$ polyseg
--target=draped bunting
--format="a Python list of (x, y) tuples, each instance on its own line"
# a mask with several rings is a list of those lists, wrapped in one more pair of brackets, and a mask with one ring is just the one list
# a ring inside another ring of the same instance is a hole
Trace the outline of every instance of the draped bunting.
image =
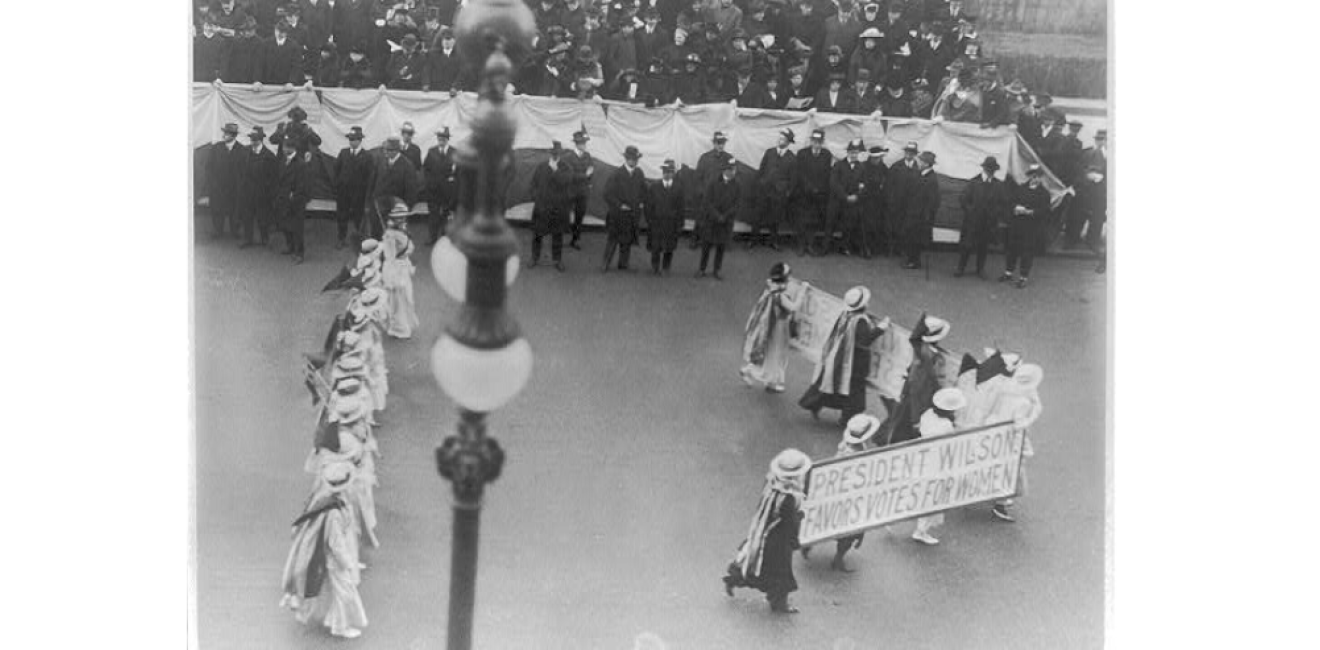
[[(623, 148), (632, 144), (642, 152), (641, 168), (649, 178), (659, 178), (662, 160), (672, 158), (680, 165), (695, 167), (699, 156), (710, 148), (711, 133), (719, 129), (730, 135), (727, 147), (744, 172), (754, 172), (765, 150), (775, 145), (779, 131), (790, 128), (796, 136), (795, 149), (804, 146), (814, 128), (825, 130), (825, 147), (841, 158), (848, 141), (861, 137), (867, 146), (887, 146), (886, 165), (899, 160), (905, 143), (915, 141), (921, 150), (935, 152), (943, 199), (936, 226), (956, 229), (962, 218), (956, 199), (966, 180), (980, 173), (980, 165), (986, 156), (995, 156), (1008, 176), (1025, 183), (1027, 166), (1040, 161), (1012, 127), (982, 128), (978, 125), (917, 119), (736, 108), (732, 103), (650, 108), (618, 102), (514, 95), (508, 101), (519, 127), (515, 142), (515, 170), (509, 205), (526, 202), (531, 169), (544, 158), (554, 139), (571, 148), (572, 134), (585, 127), (593, 139), (589, 148), (601, 167), (596, 178), (604, 179), (610, 168), (622, 165)], [(365, 148), (377, 148), (406, 121), (413, 122), (422, 149), (434, 144), (434, 132), (448, 125), (456, 142), (468, 136), (477, 105), (476, 95), (412, 91), (332, 88), (317, 89), (269, 87), (257, 92), (249, 85), (195, 83), (192, 90), (191, 145), (198, 150), (218, 140), (222, 125), (237, 122), (243, 134), (256, 124), (272, 135), (294, 105), (302, 106), (309, 116), (307, 122), (322, 139), (322, 154), (332, 156), (348, 144), (345, 135), (353, 125), (363, 128)], [(332, 199), (328, 178), (323, 173), (314, 181), (313, 198)], [(1056, 201), (1062, 197), (1063, 185), (1047, 170), (1045, 184)], [(603, 181), (597, 182), (589, 210), (601, 215)], [(743, 172), (743, 182), (750, 182), (752, 174)], [(199, 167), (194, 175), (200, 179), (205, 171)]]

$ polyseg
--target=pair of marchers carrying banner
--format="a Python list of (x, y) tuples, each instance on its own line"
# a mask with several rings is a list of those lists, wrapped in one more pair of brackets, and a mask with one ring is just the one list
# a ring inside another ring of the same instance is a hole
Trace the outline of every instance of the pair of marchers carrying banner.
[[(904, 520), (1016, 495), (1026, 432), (1010, 423), (993, 423), (934, 438), (913, 440), (848, 456), (816, 461), (808, 477), (799, 542), (807, 545), (856, 534)], [(818, 289), (799, 285), (795, 289), (803, 291), (801, 306), (794, 316), (792, 347), (813, 362), (817, 362), (834, 323), (846, 309), (843, 299)], [(868, 391), (889, 399), (899, 401), (914, 352), (910, 339), (912, 331), (894, 324), (872, 344)], [(952, 360), (942, 365), (956, 373), (962, 365)]]

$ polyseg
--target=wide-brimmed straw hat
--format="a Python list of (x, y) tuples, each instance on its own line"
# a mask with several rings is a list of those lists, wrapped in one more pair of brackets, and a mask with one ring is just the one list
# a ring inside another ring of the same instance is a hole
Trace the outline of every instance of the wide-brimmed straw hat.
[(810, 469), (812, 465), (811, 459), (804, 453), (791, 447), (780, 452), (770, 463), (770, 473), (782, 479), (790, 479), (804, 476)]
[(964, 408), (967, 404), (967, 398), (960, 389), (951, 387), (942, 389), (936, 392), (932, 399), (932, 403), (936, 408), (946, 411), (956, 411)]
[(844, 296), (844, 301), (847, 308), (854, 311), (862, 310), (866, 308), (871, 297), (871, 292), (865, 287), (859, 285), (848, 290)]
[(1039, 365), (1027, 363), (1020, 366), (1013, 374), (1013, 380), (1018, 387), (1028, 390), (1033, 390), (1038, 388), (1043, 378), (1043, 368)]
[(947, 320), (932, 316), (925, 316), (925, 324), (926, 332), (922, 337), (923, 342), (934, 343), (942, 340), (946, 338), (951, 328), (951, 324)]
[(873, 415), (862, 413), (854, 416), (848, 421), (843, 439), (846, 444), (853, 445), (859, 445), (869, 440), (877, 433), (881, 426), (881, 421)]
[(321, 466), (320, 475), (328, 489), (332, 492), (340, 492), (348, 488), (355, 471), (355, 467), (351, 462), (335, 460)]

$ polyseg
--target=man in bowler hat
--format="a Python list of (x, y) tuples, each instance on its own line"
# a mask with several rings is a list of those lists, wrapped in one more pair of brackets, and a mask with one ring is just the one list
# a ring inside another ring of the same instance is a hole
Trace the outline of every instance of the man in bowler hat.
[(644, 173), (637, 167), (641, 154), (637, 147), (629, 144), (624, 151), (625, 165), (616, 170), (607, 182), (604, 192), (604, 198), (608, 208), (606, 224), (607, 240), (601, 272), (608, 271), (617, 248), (619, 253), (618, 269), (627, 271), (631, 248), (636, 243), (638, 223), (648, 193)]
[(356, 229), (361, 224), (366, 202), (366, 198), (374, 163), (371, 157), (362, 146), (364, 135), (360, 126), (353, 126), (346, 136), (350, 145), (339, 152), (335, 166), (334, 185), (336, 197), (338, 242), (336, 248), (341, 249), (345, 247), (350, 223)]
[(221, 238), (228, 233), (237, 236), (239, 224), (237, 216), (238, 186), (245, 154), (244, 148), (237, 144), (238, 124), (228, 123), (222, 127), (222, 141), (212, 145), (207, 162), (207, 193), (212, 222), (211, 238)]
[(960, 197), (959, 203), (963, 211), (963, 218), (959, 237), (960, 257), (955, 277), (963, 277), (972, 252), (976, 253), (976, 276), (984, 279), (983, 274), (988, 245), (994, 237), (1000, 223), (1008, 223), (1009, 193), (1005, 182), (995, 176), (1000, 167), (995, 156), (989, 156), (982, 162), (982, 172), (969, 181)]
[(254, 126), (248, 136), (250, 144), (246, 150), (238, 185), (240, 201), (239, 211), (243, 242), (239, 248), (248, 248), (255, 244), (255, 230), (259, 230), (261, 244), (265, 245), (269, 239), (274, 182), (279, 170), (278, 161), (274, 153), (264, 145), (266, 136), (262, 127)]

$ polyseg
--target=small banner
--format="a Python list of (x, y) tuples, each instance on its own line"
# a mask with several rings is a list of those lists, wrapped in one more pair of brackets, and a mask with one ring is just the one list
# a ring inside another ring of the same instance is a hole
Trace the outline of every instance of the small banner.
[(803, 503), (799, 542), (804, 546), (858, 534), (870, 529), (913, 518), (1016, 495), (1026, 432), (1006, 422), (927, 439), (921, 439), (847, 456), (817, 461), (808, 474), (806, 498)]

